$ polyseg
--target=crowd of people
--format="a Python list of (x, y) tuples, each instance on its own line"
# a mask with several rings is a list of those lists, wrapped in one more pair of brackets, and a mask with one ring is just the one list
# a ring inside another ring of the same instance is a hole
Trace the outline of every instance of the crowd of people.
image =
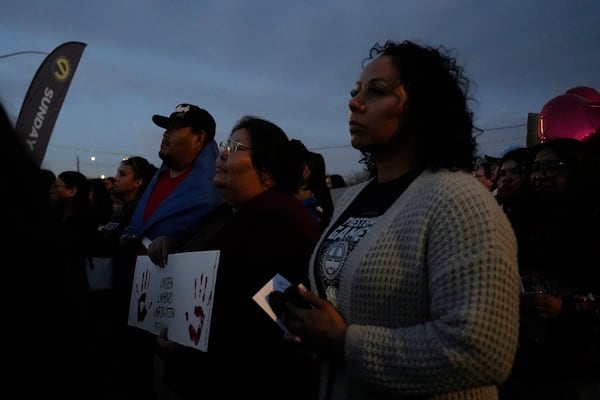
[[(36, 351), (26, 360), (17, 354), (9, 357), (15, 376), (32, 376), (32, 363), (46, 393), (68, 398), (183, 400), (204, 396), (303, 399), (563, 399), (592, 400), (600, 397), (600, 162), (597, 131), (588, 140), (552, 139), (533, 146), (512, 149), (496, 159), (478, 157), (468, 77), (448, 51), (410, 41), (387, 41), (370, 48), (348, 102), (350, 143), (359, 152), (368, 178), (349, 187), (341, 175), (327, 174), (324, 158), (265, 118), (242, 114), (223, 143), (215, 142), (216, 122), (210, 112), (193, 104), (180, 103), (170, 115), (152, 115), (152, 120), (162, 131), (158, 167), (138, 155), (121, 160), (112, 179), (89, 178), (77, 171), (50, 172), (35, 165), (3, 110), (0, 116), (7, 143), (2, 155), (9, 185), (21, 195), (10, 199), (4, 216), (11, 234), (5, 245), (22, 253), (22, 259), (8, 276), (20, 288), (12, 297), (24, 305), (7, 314), (17, 327), (11, 334), (25, 349), (35, 343)], [(157, 334), (129, 324), (136, 265), (142, 256), (166, 272), (173, 254), (219, 250), (214, 290), (210, 293), (211, 315), (206, 352), (176, 343), (166, 326)], [(279, 326), (252, 297), (277, 274), (291, 283), (288, 289), (270, 293)], [(111, 282), (98, 287), (89, 279), (99, 268), (108, 268)], [(27, 318), (27, 298), (33, 293), (46, 307), (34, 306), (35, 318)], [(18, 388), (33, 395), (39, 387)]]
[(598, 168), (599, 149), (591, 141), (568, 138), (556, 138), (530, 147), (513, 147), (499, 158), (487, 158), (497, 162), (497, 166), (489, 165), (494, 170), (494, 195), (508, 217), (516, 234), (519, 247), (519, 269), (521, 280), (520, 334), (518, 351), (512, 372), (507, 381), (500, 387), (502, 398), (511, 399), (564, 398), (594, 398), (599, 396), (600, 364), (600, 315), (598, 295), (600, 291), (599, 247), (600, 243), (600, 176)]

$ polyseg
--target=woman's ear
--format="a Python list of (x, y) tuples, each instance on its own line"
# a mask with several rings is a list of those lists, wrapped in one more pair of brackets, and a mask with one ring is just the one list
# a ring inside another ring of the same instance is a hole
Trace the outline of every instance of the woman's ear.
[(408, 96), (405, 89), (404, 84), (400, 84), (396, 89), (396, 91), (398, 95), (402, 109), (405, 109), (408, 98)]
[(260, 173), (260, 180), (263, 186), (267, 188), (268, 189), (270, 189), (275, 186), (275, 182), (272, 178), (270, 174), (267, 172), (264, 172)]

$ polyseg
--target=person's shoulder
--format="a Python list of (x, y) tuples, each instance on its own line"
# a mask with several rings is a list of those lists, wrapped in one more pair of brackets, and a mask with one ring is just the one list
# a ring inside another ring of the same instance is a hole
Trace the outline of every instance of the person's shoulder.
[(469, 234), (481, 237), (506, 237), (513, 236), (511, 224), (502, 208), (489, 190), (470, 174), (464, 171), (456, 171), (440, 170), (434, 172), (430, 171), (424, 172), (416, 196), (421, 207), (428, 208), (437, 221), (446, 225), (446, 229), (456, 237), (460, 237)]
[(426, 198), (430, 200), (430, 204), (437, 204), (436, 208), (445, 206), (454, 207), (461, 205), (461, 207), (472, 207), (483, 208), (495, 207), (500, 208), (496, 200), (491, 192), (475, 178), (470, 174), (464, 171), (458, 171), (440, 170), (434, 171), (426, 170), (415, 181), (413, 186), (410, 190), (417, 196), (421, 198)]
[(197, 156), (194, 165), (196, 168), (200, 168), (204, 169), (209, 168), (209, 170), (214, 171), (215, 167), (215, 159), (219, 156), (219, 151), (218, 146), (215, 140), (211, 140), (200, 152)]
[(490, 191), (468, 172), (460, 170), (454, 171), (443, 169), (435, 171), (428, 170), (423, 172), (417, 179), (417, 180), (421, 181), (422, 185), (431, 189), (450, 194), (457, 193), (457, 194), (466, 192), (465, 194), (476, 192), (491, 194)]

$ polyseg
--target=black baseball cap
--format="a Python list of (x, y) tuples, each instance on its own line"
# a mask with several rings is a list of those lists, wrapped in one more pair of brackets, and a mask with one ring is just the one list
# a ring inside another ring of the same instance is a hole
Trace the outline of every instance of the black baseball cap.
[(216, 125), (215, 120), (209, 112), (195, 105), (183, 103), (176, 106), (175, 110), (171, 113), (169, 117), (154, 114), (151, 119), (156, 125), (167, 130), (170, 127), (191, 127), (197, 130), (202, 130), (206, 132), (207, 136), (211, 139), (213, 139), (215, 135)]

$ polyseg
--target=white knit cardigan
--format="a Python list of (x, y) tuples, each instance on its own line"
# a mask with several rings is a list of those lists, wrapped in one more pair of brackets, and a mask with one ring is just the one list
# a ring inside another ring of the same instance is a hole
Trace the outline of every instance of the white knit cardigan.
[[(386, 399), (417, 398), (455, 399), (497, 399), (496, 385), (505, 380), (511, 369), (517, 347), (519, 312), (519, 282), (516, 241), (511, 225), (490, 192), (468, 173), (443, 171), (433, 172), (427, 170), (418, 176), (357, 245), (346, 261), (342, 270), (337, 298), (339, 311), (349, 326), (345, 338), (345, 360), (342, 366), (324, 364), (321, 397), (329, 399)], [(342, 213), (368, 182), (347, 189), (337, 203), (333, 221)], [(311, 290), (316, 291), (314, 269), (316, 249), (310, 264)]]

